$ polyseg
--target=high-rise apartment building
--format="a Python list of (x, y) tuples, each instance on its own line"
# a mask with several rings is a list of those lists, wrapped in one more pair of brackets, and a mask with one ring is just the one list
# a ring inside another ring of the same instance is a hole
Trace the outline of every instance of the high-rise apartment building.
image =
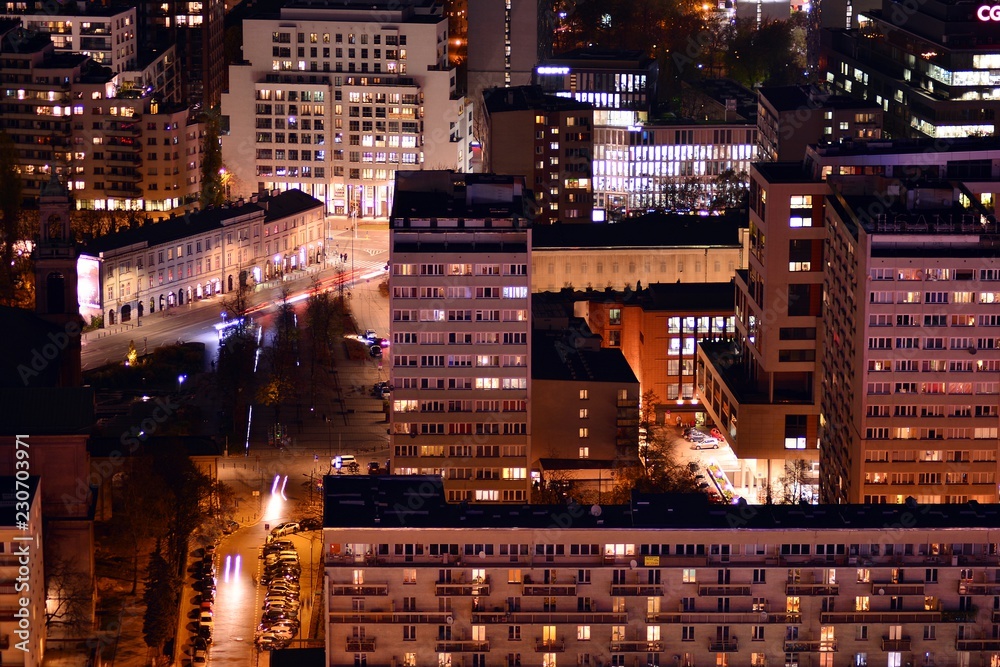
[(398, 172), (390, 233), (391, 294), (390, 299), (390, 380), (392, 387), (390, 442), (393, 474), (432, 474), (442, 476), (449, 501), (522, 502), (527, 501), (529, 456), (531, 323), (530, 296), (531, 195), (522, 177), (432, 172)]
[(530, 84), (534, 68), (541, 58), (540, 45), (539, 3), (535, 0), (468, 0), (468, 77), (470, 96), (473, 100), (486, 89), (496, 87), (520, 86)]
[(172, 0), (174, 33), (170, 43), (175, 43), (184, 75), (181, 79), (182, 87), (182, 101), (195, 109), (209, 110), (217, 107), (227, 86), (228, 72), (226, 67), (224, 46), (225, 32), (225, 0)]
[(825, 500), (832, 502), (902, 503), (910, 495), (922, 503), (997, 502), (1000, 382), (1000, 268), (995, 261), (999, 233), (995, 218), (960, 185), (948, 181), (907, 183), (889, 181), (868, 194), (834, 192), (826, 199), (830, 249), (826, 287), (828, 342), (824, 357), (824, 423), (821, 467)]
[(881, 106), (885, 112), (885, 133), (892, 138), (957, 138), (977, 134), (989, 136), (995, 133), (1000, 99), (997, 70), (1000, 65), (1000, 50), (997, 46), (996, 25), (988, 4), (958, 2), (954, 0), (930, 0), (913, 4), (900, 0), (882, 0), (880, 9), (870, 10), (859, 16), (857, 29), (823, 30), (822, 56), (828, 82), (838, 90)]
[(230, 133), (222, 138), (223, 159), (245, 191), (299, 189), (327, 203), (329, 213), (367, 217), (388, 217), (392, 203), (394, 177), (397, 172), (426, 169), (470, 170), (470, 133), (472, 108), (456, 88), (456, 73), (448, 62), (448, 20), (431, 0), (381, 0), (374, 3), (334, 5), (304, 3), (283, 8), (278, 18), (257, 18), (244, 20), (244, 63), (230, 67), (230, 91), (223, 96), (222, 110), (229, 122)]
[(734, 343), (713, 343), (698, 345), (698, 398), (740, 459), (744, 460), (763, 485), (773, 484), (783, 475), (786, 462), (805, 461), (815, 475), (818, 460), (821, 369), (816, 356), (823, 344), (821, 321), (826, 231), (822, 222), (822, 203), (827, 184), (813, 179), (800, 164), (785, 163), (755, 163), (750, 170), (750, 219), (748, 269), (736, 271), (736, 335)]
[(324, 482), (327, 509), (323, 534), (328, 609), (327, 664), (333, 667), (357, 665), (495, 665), (499, 667), (596, 665), (693, 667), (697, 665), (986, 665), (1000, 653), (1000, 640), (995, 636), (998, 550), (995, 534), (1000, 509), (997, 505), (763, 507), (710, 505), (700, 493), (670, 497), (634, 495), (627, 505), (450, 506), (441, 502), (434, 477), (365, 479), (330, 476)]

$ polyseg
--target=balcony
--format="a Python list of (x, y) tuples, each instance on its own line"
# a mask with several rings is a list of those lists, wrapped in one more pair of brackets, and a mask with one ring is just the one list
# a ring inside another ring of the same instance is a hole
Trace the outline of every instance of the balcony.
[(576, 596), (576, 584), (561, 585), (549, 584), (523, 584), (522, 595), (527, 596)]
[(812, 640), (786, 640), (784, 643), (784, 651), (798, 653), (821, 652), (830, 652), (837, 651), (837, 645), (835, 641)]
[(345, 624), (350, 623), (383, 623), (398, 624), (402, 623), (409, 624), (434, 624), (438, 625), (447, 624), (447, 619), (453, 615), (446, 612), (383, 612), (374, 611), (370, 612), (329, 612), (329, 622)]
[(554, 640), (554, 639), (545, 640), (541, 639), (536, 639), (535, 644), (535, 652), (540, 652), (544, 653), (549, 652), (564, 652), (566, 647), (565, 639)]
[(883, 636), (881, 643), (882, 651), (889, 651), (898, 652), (911, 650), (911, 641), (909, 637), (905, 637), (897, 639), (893, 639)]
[(346, 652), (375, 652), (375, 638), (368, 638), (348, 637), (346, 641)]
[(911, 595), (915, 595), (924, 596), (924, 583), (898, 583), (872, 582), (872, 595), (900, 596)]
[(724, 597), (731, 596), (747, 596), (751, 595), (751, 586), (748, 584), (708, 584), (704, 585), (699, 585), (698, 592), (700, 596)]
[(958, 587), (959, 594), (966, 595), (1000, 595), (1000, 583), (975, 583), (962, 581)]
[(658, 584), (635, 584), (631, 585), (625, 584), (617, 584), (611, 586), (611, 596), (654, 596), (658, 597), (662, 596), (662, 586)]
[(122, 186), (113, 186), (109, 187), (105, 187), (103, 191), (106, 195), (114, 197), (131, 198), (138, 198), (143, 196), (143, 190), (136, 188), (129, 188)]
[(839, 585), (833, 584), (805, 583), (807, 584), (790, 582), (786, 584), (786, 595), (793, 596), (835, 596), (839, 594)]
[(435, 652), (440, 653), (486, 652), (490, 652), (490, 645), (489, 641), (483, 640), (438, 640), (435, 644)]
[(956, 623), (971, 622), (975, 620), (976, 610), (964, 610), (962, 611), (879, 611), (857, 612), (822, 612), (820, 622), (826, 624), (871, 624), (884, 623), (888, 624), (921, 623)]
[(622, 641), (613, 641), (610, 644), (610, 651), (614, 653), (644, 653), (661, 652), (665, 650), (663, 642), (657, 641), (638, 640)]
[(1000, 651), (1000, 639), (956, 639), (956, 651)]
[(738, 652), (738, 640), (734, 638), (734, 639), (709, 641), (709, 651), (715, 653), (719, 653)]
[(490, 585), (487, 583), (475, 583), (471, 584), (461, 583), (436, 583), (435, 588), (436, 595), (443, 596), (486, 596), (490, 595)]
[(384, 596), (388, 595), (388, 584), (365, 584), (363, 585), (331, 585), (331, 596)]
[(674, 623), (697, 624), (702, 623), (725, 624), (798, 624), (802, 622), (800, 613), (741, 612), (708, 612), (687, 611), (683, 612), (667, 612), (647, 613), (645, 617), (647, 623)]
[(572, 612), (498, 612), (472, 612), (471, 624), (489, 623), (536, 624), (625, 624), (629, 621), (626, 613)]

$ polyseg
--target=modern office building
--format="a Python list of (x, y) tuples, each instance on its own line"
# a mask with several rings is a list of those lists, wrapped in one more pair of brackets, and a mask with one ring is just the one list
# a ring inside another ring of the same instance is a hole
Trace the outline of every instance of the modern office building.
[(533, 292), (558, 291), (565, 288), (603, 290), (607, 288), (618, 290), (656, 283), (729, 282), (737, 270), (745, 268), (749, 241), (746, 213), (732, 212), (721, 216), (708, 216), (653, 213), (639, 218), (629, 218), (613, 225), (540, 226), (533, 229), (531, 288)]
[(1000, 270), (997, 263), (997, 242), (1000, 237), (995, 217), (955, 181), (878, 182), (872, 192), (833, 192), (826, 200), (830, 250), (825, 289), (827, 340), (824, 357), (823, 436), (821, 450), (824, 499), (829, 502), (902, 503), (909, 496), (922, 503), (998, 502), (998, 401), (1000, 397), (1000, 327)]
[(432, 0), (378, 0), (372, 4), (336, 6), (305, 3), (282, 8), (278, 18), (252, 18), (244, 21), (243, 63), (231, 66), (229, 92), (223, 95), (222, 112), (228, 118), (229, 134), (222, 138), (223, 159), (245, 191), (299, 189), (325, 202), (331, 214), (387, 218), (391, 209), (395, 172), (437, 168), (469, 172), (472, 107), (456, 88), (456, 74), (448, 59), (448, 20)]
[(591, 330), (602, 337), (602, 346), (620, 349), (638, 378), (642, 394), (651, 391), (674, 418), (681, 417), (684, 422), (697, 421), (702, 424), (707, 420), (695, 395), (695, 372), (697, 347), (700, 342), (730, 340), (735, 336), (733, 282), (701, 283), (653, 283), (624, 291), (585, 292), (574, 295), (577, 314), (585, 318)]
[[(40, 667), (44, 661), (46, 642), (45, 626), (47, 593), (44, 573), (42, 500), (39, 488), (40, 478), (36, 476), (20, 479), (10, 475), (0, 477), (0, 482), (5, 490), (0, 501), (0, 541), (8, 547), (0, 556), (0, 571), (7, 584), (0, 591), (0, 602), (7, 611), (0, 618), (0, 636), (5, 638), (0, 654), (6, 664), (16, 667)], [(28, 436), (23, 438), (21, 450), (25, 451), (33, 444)], [(23, 640), (16, 630), (29, 628)]]
[(761, 87), (758, 98), (757, 135), (759, 143), (758, 158), (763, 161), (800, 161), (809, 145), (840, 143), (845, 140), (855, 142), (880, 139), (883, 121), (883, 109), (873, 102), (842, 95), (830, 95), (813, 86)]
[(524, 503), (527, 499), (530, 456), (531, 392), (530, 386), (531, 330), (530, 266), (532, 198), (523, 177), (452, 173), (447, 171), (401, 172), (397, 172), (390, 236), (391, 291), (390, 302), (391, 364), (389, 374), (393, 389), (390, 419), (391, 468), (394, 474), (432, 474), (443, 478), (449, 501)]
[(536, 86), (494, 87), (483, 92), (483, 111), (488, 131), (484, 152), (484, 163), (488, 173), (525, 176), (534, 193), (536, 208), (535, 225), (558, 223), (590, 223), (594, 217), (591, 167), (593, 154), (593, 105), (542, 93)]
[(647, 114), (656, 106), (658, 67), (656, 60), (639, 51), (626, 51), (591, 49), (578, 49), (545, 59), (535, 67), (534, 82), (547, 92), (594, 105), (595, 109), (626, 110)]
[(360, 664), (438, 665), (654, 665), (688, 667), (699, 665), (986, 665), (1000, 653), (993, 599), (997, 593), (995, 528), (1000, 515), (997, 505), (785, 506), (710, 505), (705, 495), (635, 496), (627, 505), (537, 505), (520, 508), (445, 504), (436, 477), (352, 479), (325, 477), (326, 509), (323, 536), (326, 569), (327, 663), (332, 667)]
[(323, 262), (325, 255), (326, 218), (322, 203), (299, 191), (292, 190), (270, 196), (255, 196), (230, 207), (208, 209), (104, 236), (92, 241), (82, 250), (79, 264), (81, 312), (87, 317), (92, 314), (103, 315), (105, 324), (110, 325), (232, 291), (242, 282), (251, 285)]
[(56, 54), (82, 54), (90, 57), (95, 63), (109, 68), (115, 74), (134, 67), (137, 61), (138, 44), (136, 8), (122, 6), (111, 8), (95, 4), (81, 2), (69, 4), (73, 11), (62, 12), (65, 7), (52, 11), (59, 3), (46, 4), (36, 9), (27, 9), (20, 11), (0, 10), (0, 17), (19, 19), (27, 31), (49, 35), (54, 45)]
[(995, 134), (997, 110), (1000, 106), (1000, 79), (996, 76), (1000, 55), (995, 34), (995, 21), (981, 4), (955, 2), (951, 0), (930, 0), (913, 5), (900, 0), (882, 0), (881, 7), (859, 16), (857, 29), (823, 30), (822, 63), (829, 83), (841, 92), (880, 105), (885, 113), (885, 134), (891, 138), (921, 137), (940, 138), (957, 138), (976, 134), (988, 136)]
[(118, 74), (119, 87), (153, 93), (162, 104), (176, 105), (181, 103), (180, 65), (177, 58), (176, 45), (171, 45), (161, 49), (141, 49), (134, 67), (124, 70)]
[(750, 249), (747, 269), (736, 271), (736, 337), (734, 342), (699, 344), (697, 374), (698, 398), (713, 421), (724, 434), (737, 457), (756, 466), (755, 476), (768, 486), (775, 483), (789, 461), (805, 461), (815, 474), (818, 464), (821, 367), (817, 355), (825, 343), (821, 325), (825, 230), (822, 224), (823, 200), (828, 185), (811, 177), (800, 163), (755, 163), (750, 171)]

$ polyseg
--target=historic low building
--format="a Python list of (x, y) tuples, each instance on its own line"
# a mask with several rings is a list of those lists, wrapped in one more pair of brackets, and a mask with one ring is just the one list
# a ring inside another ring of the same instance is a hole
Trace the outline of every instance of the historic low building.
[(123, 231), (94, 240), (82, 250), (80, 261), (82, 312), (85, 316), (103, 314), (105, 324), (113, 324), (231, 291), (242, 282), (250, 285), (324, 262), (326, 220), (323, 203), (295, 189), (278, 194), (255, 196), (232, 207), (212, 208)]

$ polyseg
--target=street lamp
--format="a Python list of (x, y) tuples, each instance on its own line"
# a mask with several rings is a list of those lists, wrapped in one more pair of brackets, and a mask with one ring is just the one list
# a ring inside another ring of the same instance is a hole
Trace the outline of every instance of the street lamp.
[(179, 375), (178, 378), (178, 392), (180, 392), (184, 381), (186, 380), (186, 375)]

